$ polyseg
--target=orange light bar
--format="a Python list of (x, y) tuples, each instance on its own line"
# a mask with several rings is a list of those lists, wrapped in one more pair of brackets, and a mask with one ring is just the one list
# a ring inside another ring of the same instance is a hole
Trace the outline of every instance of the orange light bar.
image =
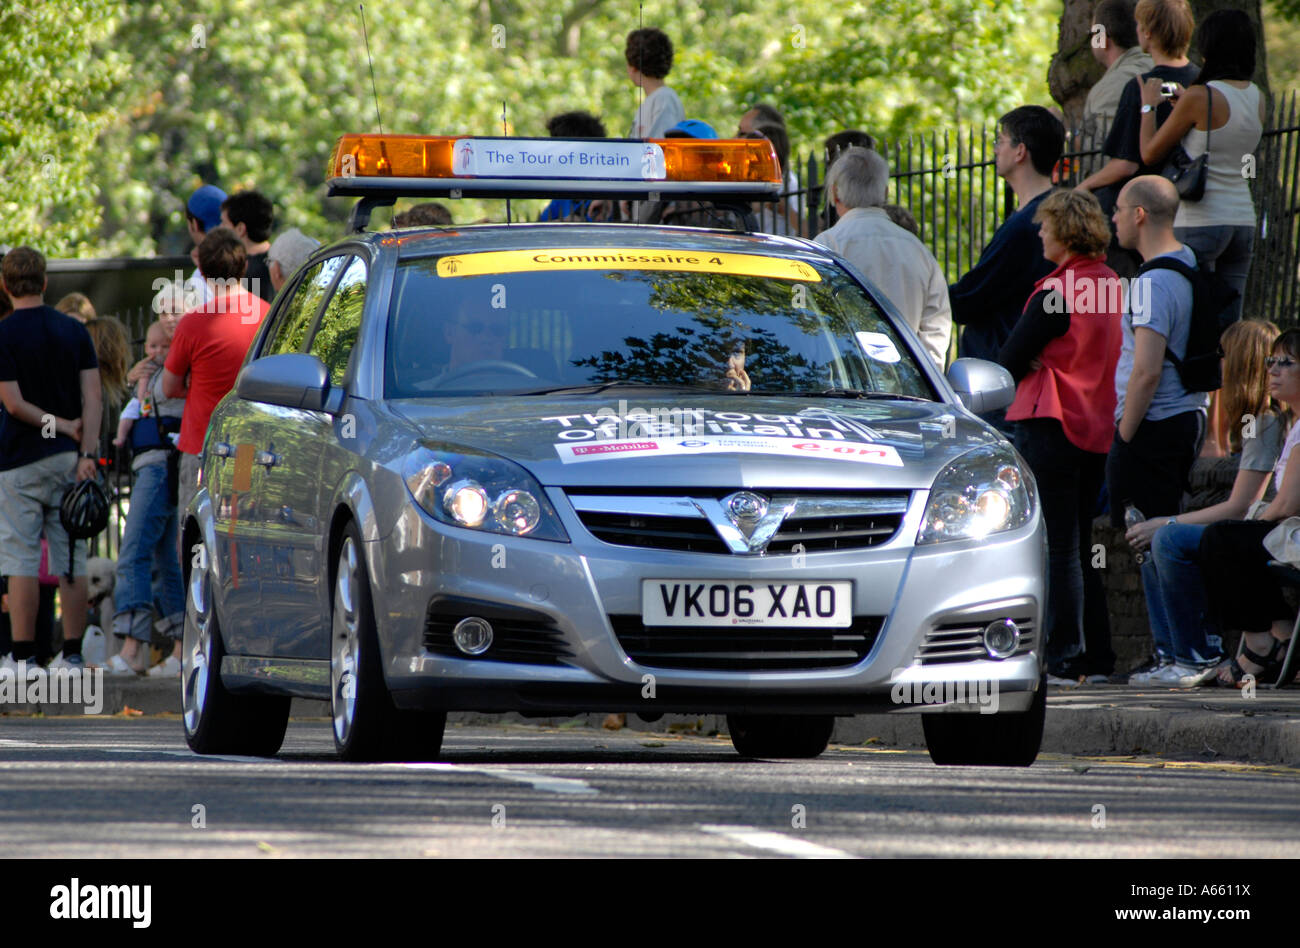
[(338, 139), (329, 163), (327, 177), (382, 177), (435, 178), (452, 177), (452, 163), (453, 147), (459, 136), (438, 136), (391, 134), (380, 135), (346, 134)]
[(663, 149), (668, 181), (780, 183), (782, 179), (774, 147), (770, 141), (753, 139), (717, 140), (682, 138), (653, 140)]
[[(490, 142), (503, 140), (468, 136), (345, 134), (338, 139), (329, 163), (327, 178), (373, 177), (433, 179), (462, 177), (453, 173), (453, 151), (457, 142), (464, 140)], [(711, 140), (674, 138), (652, 140), (663, 152), (667, 182), (778, 183), (782, 180), (773, 144), (766, 140)], [(574, 169), (573, 178), (643, 181), (655, 180), (607, 173), (601, 168), (594, 168), (588, 175)], [(543, 140), (552, 145), (559, 144), (561, 140)]]

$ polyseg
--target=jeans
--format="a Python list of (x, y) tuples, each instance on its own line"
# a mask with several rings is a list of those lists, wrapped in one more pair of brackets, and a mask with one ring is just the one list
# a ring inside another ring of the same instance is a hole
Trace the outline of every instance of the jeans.
[(156, 563), (160, 571), (159, 590), (159, 610), (165, 618), (175, 621), (184, 611), (183, 582), (176, 548), (177, 512), (169, 497), (167, 463), (145, 464), (136, 472), (129, 511), (119, 555), (114, 600), (115, 612), (113, 633), (147, 642), (151, 637), (153, 600), (151, 581), (151, 566)]
[(1242, 225), (1223, 225), (1207, 227), (1175, 227), (1174, 232), (1176, 238), (1192, 249), (1196, 255), (1198, 266), (1216, 272), (1234, 289), (1240, 294), (1233, 307), (1234, 317), (1239, 318), (1241, 314), (1247, 278), (1252, 257), (1255, 227)]
[(1150, 555), (1142, 569), (1149, 617), (1157, 653), (1163, 659), (1175, 660), (1183, 665), (1203, 665), (1221, 659), (1221, 642), (1209, 620), (1205, 583), (1199, 564), (1199, 550), (1205, 525), (1169, 524), (1160, 528), (1153, 536)]
[(1108, 673), (1114, 668), (1108, 636), (1084, 635), (1085, 591), (1103, 595), (1100, 577), (1092, 565), (1091, 532), (1096, 502), (1104, 477), (1106, 455), (1081, 450), (1066, 437), (1059, 421), (1052, 418), (1035, 418), (1017, 421), (1015, 444), (1031, 468), (1038, 485), (1048, 537), (1049, 554), (1048, 595), (1045, 620), (1048, 664), (1057, 669), (1086, 655), (1086, 673)]
[[(1125, 508), (1131, 503), (1145, 518), (1166, 517), (1178, 514), (1187, 480), (1204, 435), (1204, 416), (1197, 410), (1156, 421), (1143, 419), (1130, 443), (1121, 441), (1117, 428), (1107, 460), (1106, 471), (1112, 526), (1123, 530)], [(1160, 577), (1153, 557), (1149, 557), (1139, 570), (1151, 622), (1156, 653), (1163, 659), (1173, 657), (1174, 645), (1168, 635), (1169, 619), (1165, 616), (1160, 591)], [(1156, 615), (1164, 617), (1158, 624)]]

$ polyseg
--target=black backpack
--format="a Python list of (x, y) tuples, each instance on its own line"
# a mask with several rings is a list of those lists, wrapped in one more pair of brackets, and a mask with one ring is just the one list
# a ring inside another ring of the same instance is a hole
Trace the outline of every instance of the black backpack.
[(1169, 269), (1181, 274), (1192, 286), (1193, 310), (1184, 357), (1180, 360), (1166, 345), (1166, 358), (1172, 362), (1185, 388), (1191, 392), (1209, 392), (1219, 390), (1223, 385), (1221, 361), (1223, 354), (1221, 339), (1223, 332), (1240, 318), (1233, 307), (1240, 294), (1225, 282), (1216, 272), (1192, 267), (1170, 255), (1160, 255), (1143, 264), (1138, 271), (1138, 276), (1155, 269)]

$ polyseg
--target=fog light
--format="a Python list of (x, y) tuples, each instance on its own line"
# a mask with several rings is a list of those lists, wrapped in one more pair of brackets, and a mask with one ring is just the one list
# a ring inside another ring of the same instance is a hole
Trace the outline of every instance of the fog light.
[(1016, 624), (1008, 619), (1002, 619), (989, 624), (983, 632), (983, 639), (985, 647), (990, 656), (995, 659), (1003, 659), (1013, 656), (1019, 644), (1020, 633)]
[(468, 617), (459, 621), (453, 629), (452, 636), (457, 648), (467, 655), (477, 656), (486, 652), (493, 642), (493, 631), (490, 623), (480, 617)]

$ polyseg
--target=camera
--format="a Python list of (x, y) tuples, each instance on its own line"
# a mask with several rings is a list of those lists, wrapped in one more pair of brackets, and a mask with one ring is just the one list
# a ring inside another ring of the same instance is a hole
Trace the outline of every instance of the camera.
[(1161, 95), (1165, 98), (1172, 98), (1177, 92), (1177, 83), (1171, 82), (1161, 82)]

